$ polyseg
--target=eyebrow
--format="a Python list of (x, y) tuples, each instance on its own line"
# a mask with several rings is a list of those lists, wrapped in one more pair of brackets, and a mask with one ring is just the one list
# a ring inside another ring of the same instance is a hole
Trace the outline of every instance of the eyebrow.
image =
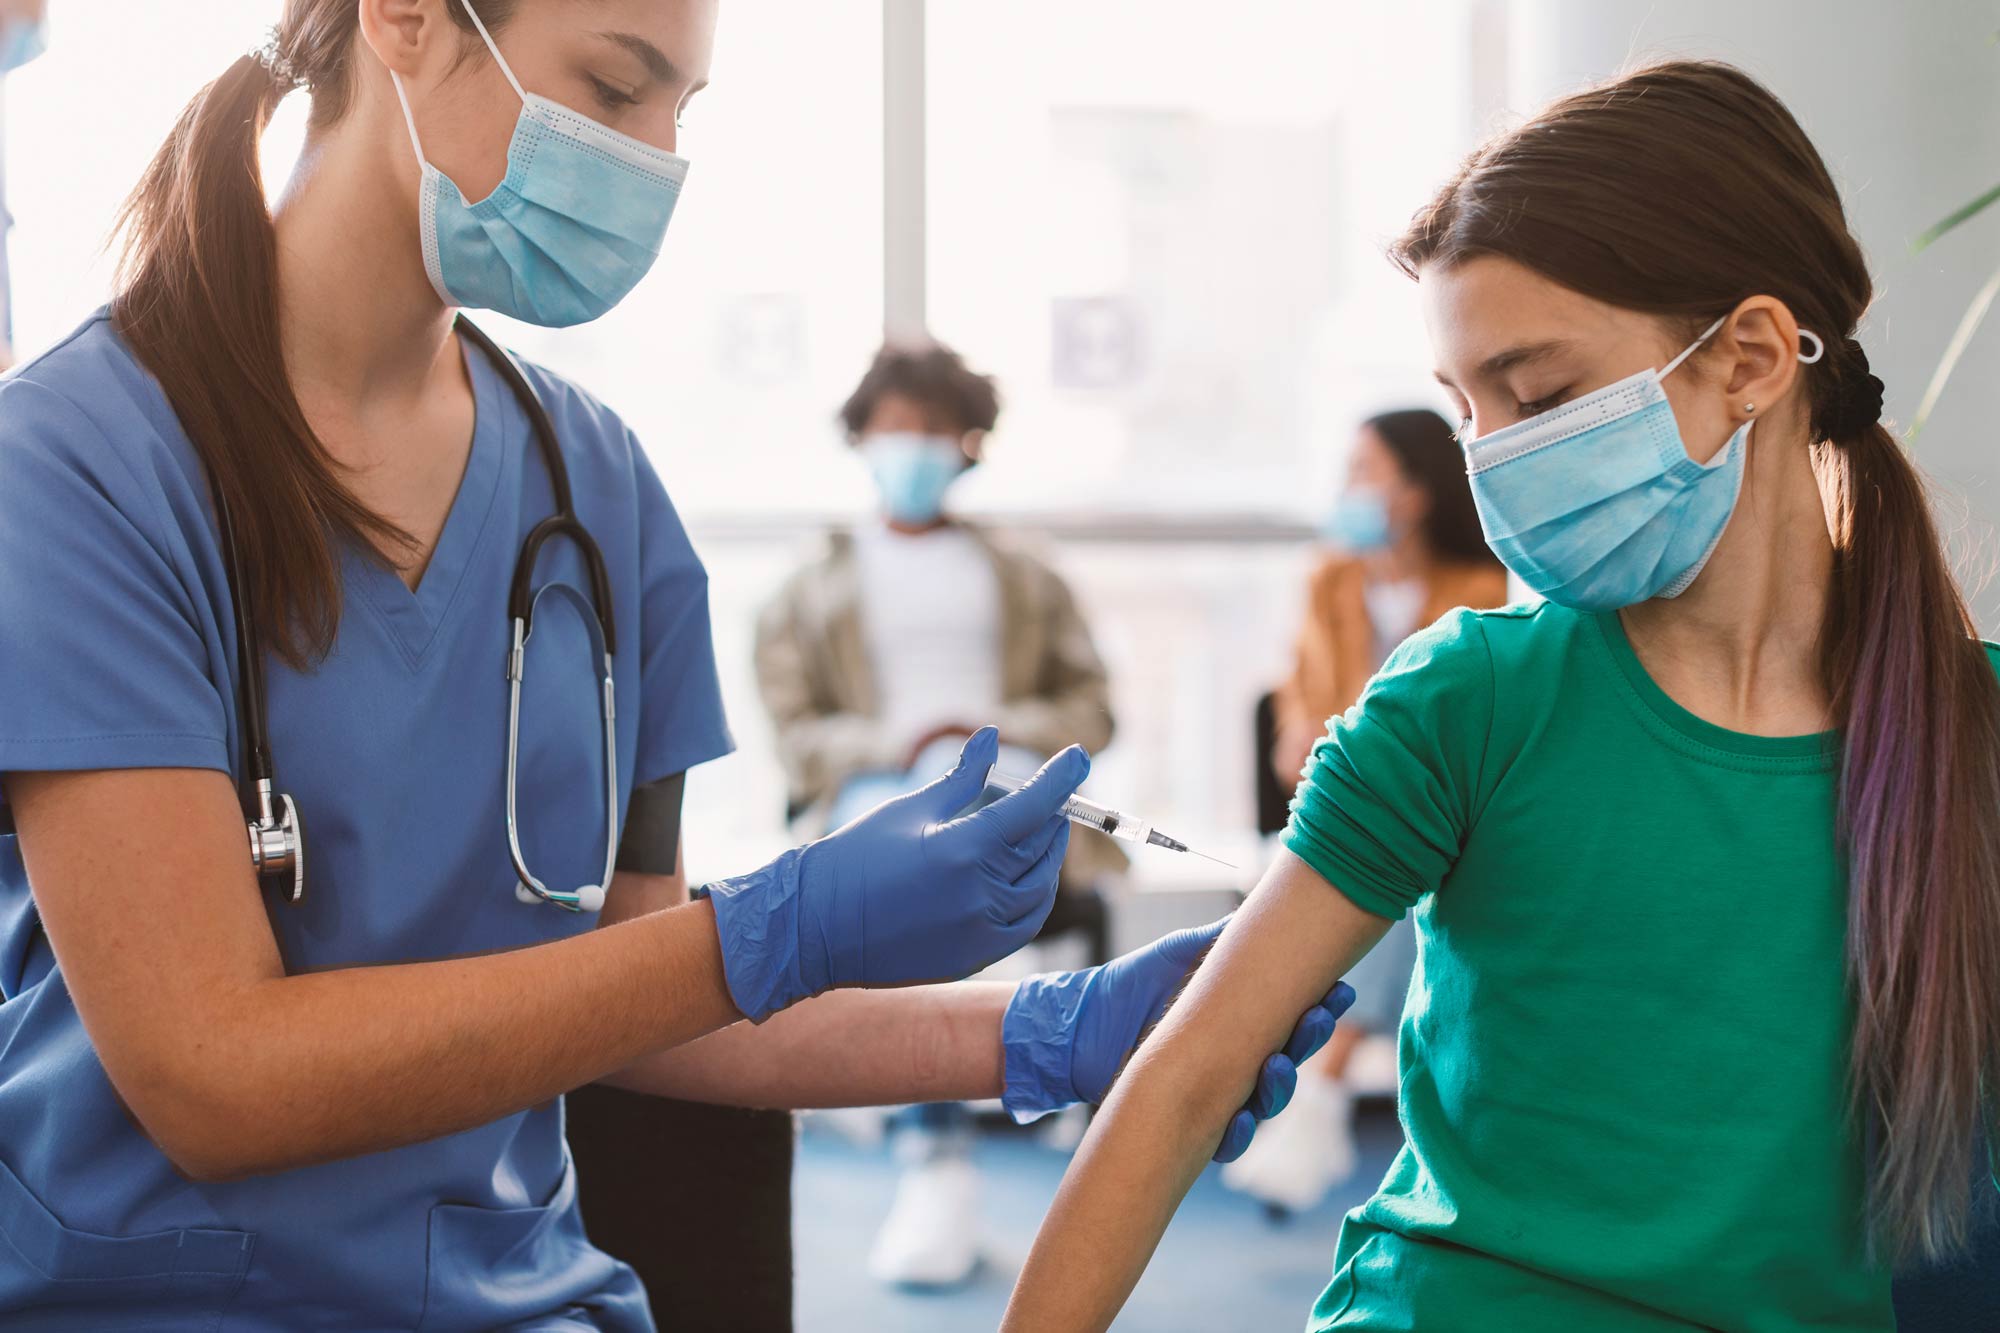
[(683, 81), (678, 67), (650, 40), (633, 33), (608, 31), (596, 34), (622, 47), (643, 63), (652, 79), (662, 84), (672, 85)]
[[(1500, 352), (1481, 362), (1475, 373), (1476, 378), (1491, 379), (1519, 367), (1536, 363), (1573, 348), (1574, 343), (1567, 339), (1552, 339), (1537, 343), (1523, 344)], [(1441, 371), (1433, 371), (1434, 378), (1448, 387), (1457, 388)]]

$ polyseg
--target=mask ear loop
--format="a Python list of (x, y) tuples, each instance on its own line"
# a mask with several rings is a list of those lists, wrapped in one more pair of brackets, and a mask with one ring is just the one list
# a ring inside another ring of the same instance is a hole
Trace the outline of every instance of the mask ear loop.
[(461, 4), (507, 80), (521, 101), (525, 104), (530, 100), (504, 58), (470, 0), (460, 0)]
[(1728, 320), (1728, 315), (1719, 318), (1710, 325), (1690, 344), (1658, 372), (1657, 379), (1662, 381), (1676, 369), (1714, 334)]
[(1798, 334), (1801, 339), (1810, 339), (1813, 347), (1812, 353), (1809, 357), (1802, 352), (1797, 355), (1797, 360), (1803, 364), (1815, 364), (1823, 358), (1825, 348), (1823, 340), (1816, 333), (1800, 327)]
[(390, 74), (405, 120), (408, 133), (421, 170), (428, 165), (404, 86), (398, 74), (392, 70)]

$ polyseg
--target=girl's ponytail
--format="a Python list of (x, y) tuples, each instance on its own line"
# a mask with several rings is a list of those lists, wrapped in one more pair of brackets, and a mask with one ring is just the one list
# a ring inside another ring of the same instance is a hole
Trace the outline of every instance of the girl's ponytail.
[(1835, 574), (1822, 658), (1837, 717), (1843, 718), (1839, 824), (1850, 875), (1848, 962), (1856, 1009), (1850, 1073), (1858, 1109), (1878, 1145), (1869, 1165), (1874, 1234), (1891, 1239), (1900, 1257), (1943, 1255), (1963, 1245), (1971, 1215), (1970, 1167), (1981, 1111), (1981, 1090), (2000, 1051), (2000, 706), (2000, 688), (1943, 552), (1921, 477), (1894, 436), (1879, 423), (1880, 387), (1851, 341), (1832, 368), (1830, 400), (1820, 411), (1816, 456), (1835, 536)]

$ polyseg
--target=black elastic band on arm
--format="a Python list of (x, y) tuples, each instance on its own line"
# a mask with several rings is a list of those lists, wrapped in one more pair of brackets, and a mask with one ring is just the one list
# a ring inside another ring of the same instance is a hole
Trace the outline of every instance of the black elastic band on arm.
[(624, 829), (615, 864), (616, 870), (668, 876), (677, 872), (686, 774), (680, 773), (637, 787), (631, 793)]

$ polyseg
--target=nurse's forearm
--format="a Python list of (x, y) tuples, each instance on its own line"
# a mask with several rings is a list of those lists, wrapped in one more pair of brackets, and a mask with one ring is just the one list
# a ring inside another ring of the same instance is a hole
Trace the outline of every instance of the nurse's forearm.
[[(5, 790), (41, 921), (90, 1042), (123, 1103), (176, 1167), (198, 1179), (262, 1173), (404, 1145), (475, 1126), (537, 1104), (663, 1047), (687, 1041), (735, 1021), (711, 908), (706, 903), (675, 908), (533, 947), (474, 957), (288, 975), (245, 853), (242, 810), (227, 775), (210, 770), (136, 769), (5, 775)], [(491, 883), (460, 886), (466, 912), (554, 912), (497, 896)], [(449, 949), (449, 920), (433, 924), (435, 947)], [(362, 897), (334, 899), (334, 911), (362, 911)]]
[(650, 1051), (691, 1040), (739, 1018), (728, 994), (711, 910), (702, 902), (531, 948), (476, 957), (275, 977), (250, 988), (212, 1036), (212, 1057), (228, 1068), (189, 1082), (200, 1091), (181, 1109), (182, 1125), (202, 1118), (228, 1132), (184, 1150), (197, 1174), (227, 1176), (263, 1173), (395, 1147), (470, 1128), (548, 1100)]
[(805, 1001), (757, 1026), (742, 1022), (684, 1046), (647, 1056), (604, 1080), (627, 1089), (683, 1099), (753, 1107), (824, 1107), (999, 1097), (1003, 1079), (1001, 1024), (1014, 984), (977, 981), (878, 991), (838, 991)]

